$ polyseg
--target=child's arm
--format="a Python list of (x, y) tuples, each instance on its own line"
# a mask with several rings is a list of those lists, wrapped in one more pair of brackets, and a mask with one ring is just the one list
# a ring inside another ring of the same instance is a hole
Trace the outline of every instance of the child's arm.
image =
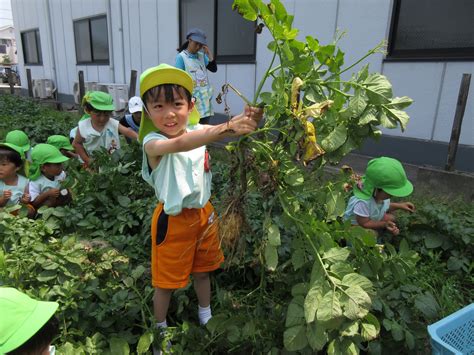
[(31, 203), (35, 209), (37, 209), (43, 205), (46, 201), (48, 199), (52, 197), (55, 198), (59, 196), (60, 192), (61, 191), (57, 188), (53, 188), (39, 194)]
[(404, 210), (410, 212), (415, 212), (415, 207), (413, 203), (409, 202), (398, 202), (400, 203), (391, 202), (390, 205), (388, 212), (392, 212), (398, 209)]
[(10, 190), (4, 190), (2, 196), (1, 198), (0, 196), (0, 207), (4, 207), (7, 203), (9, 199), (10, 199), (12, 194)]
[(76, 133), (76, 135), (74, 139), (72, 144), (75, 149), (75, 151), (84, 162), (88, 165), (89, 165), (91, 159), (88, 155), (83, 145), (84, 140), (80, 133), (79, 127), (78, 126)]
[(137, 140), (138, 136), (138, 134), (130, 128), (128, 128), (123, 125), (119, 123), (118, 128), (119, 133), (120, 133), (128, 138), (132, 139), (133, 140)]
[(394, 235), (398, 235), (399, 234), (399, 230), (395, 223), (392, 221), (376, 221), (372, 220), (368, 217), (364, 217), (356, 215), (356, 220), (359, 225), (364, 228), (371, 229), (375, 230), (386, 229), (391, 233)]
[(245, 111), (241, 114), (233, 118), (228, 122), (214, 126), (208, 125), (204, 126), (204, 129), (190, 132), (182, 135), (178, 137), (166, 140), (154, 140), (147, 143), (144, 148), (146, 153), (149, 157), (159, 157), (166, 154), (188, 151), (224, 138), (228, 137), (244, 135), (254, 131), (257, 127), (260, 120), (263, 114), (263, 110), (259, 108), (251, 107), (246, 106)]
[(29, 188), (29, 184), (27, 184), (25, 188), (24, 193), (21, 198), (20, 201), (21, 204), (27, 204), (29, 203), (31, 198), (30, 199)]

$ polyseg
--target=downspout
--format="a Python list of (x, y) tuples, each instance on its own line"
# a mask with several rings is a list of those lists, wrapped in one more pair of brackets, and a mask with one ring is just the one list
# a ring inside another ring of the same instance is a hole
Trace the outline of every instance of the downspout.
[[(53, 76), (53, 81), (55, 86), (55, 90), (59, 89), (58, 88), (57, 76), (55, 60), (55, 54), (56, 52), (54, 46), (54, 41), (53, 34), (51, 17), (50, 4), (50, 0), (46, 0), (46, 5), (47, 18), (48, 24), (47, 24), (49, 32), (51, 47), (51, 65)], [(59, 94), (59, 91), (57, 91), (57, 94)]]
[(110, 38), (109, 45), (109, 69), (111, 73), (111, 82), (115, 84), (115, 64), (113, 60), (113, 44), (112, 27), (111, 6), (111, 0), (107, 0), (108, 8), (108, 16), (107, 16), (109, 24), (108, 29), (108, 37)]
[(125, 47), (124, 38), (123, 19), (122, 0), (120, 0), (119, 4), (120, 6), (120, 29), (122, 45), (122, 67), (124, 83), (127, 83), (126, 69), (125, 66)]

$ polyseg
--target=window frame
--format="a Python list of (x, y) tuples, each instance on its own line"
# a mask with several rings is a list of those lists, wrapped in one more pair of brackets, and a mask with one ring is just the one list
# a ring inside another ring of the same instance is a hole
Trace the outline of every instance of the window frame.
[[(20, 32), (20, 36), (22, 45), (23, 57), (23, 61), (24, 65), (33, 66), (42, 66), (43, 64), (42, 55), (42, 51), (40, 35), (39, 28), (35, 28), (26, 30)], [(26, 61), (27, 57), (26, 53), (27, 53), (25, 45), (25, 37), (28, 33), (32, 33), (31, 32), (35, 33), (35, 45), (36, 53), (38, 60), (38, 62), (28, 62)]]
[[(219, 31), (217, 31), (218, 17), (218, 0), (213, 0), (214, 12), (213, 24), (214, 38), (213, 45), (215, 53), (214, 52), (216, 63), (219, 64), (255, 64), (256, 62), (257, 35), (254, 31), (254, 36), (253, 55), (219, 55), (218, 40), (217, 36), (218, 36)], [(179, 42), (178, 47), (181, 46), (181, 39), (185, 34), (182, 30), (182, 1), (184, 0), (179, 0), (178, 6), (179, 28)]]
[[(100, 14), (91, 17), (79, 18), (73, 20), (73, 29), (74, 43), (76, 58), (76, 65), (110, 65), (110, 56), (109, 25), (107, 17), (107, 14)], [(104, 17), (107, 28), (107, 41), (108, 59), (106, 60), (102, 59), (98, 60), (94, 60), (93, 41), (92, 39), (91, 22), (93, 20), (99, 19)], [(90, 46), (91, 57), (91, 61), (79, 61), (78, 58), (76, 37), (75, 24), (79, 22), (83, 22), (87, 20), (88, 26), (88, 30)]]
[(474, 47), (436, 49), (415, 49), (395, 50), (395, 46), (397, 34), (401, 3), (403, 0), (393, 0), (393, 4), (391, 18), (387, 50), (387, 54), (384, 60), (387, 61), (459, 61), (474, 60)]

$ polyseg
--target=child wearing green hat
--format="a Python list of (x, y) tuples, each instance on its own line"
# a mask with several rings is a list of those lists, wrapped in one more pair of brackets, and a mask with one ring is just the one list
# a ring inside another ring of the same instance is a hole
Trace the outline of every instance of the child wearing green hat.
[(353, 225), (357, 225), (378, 232), (384, 230), (388, 231), (395, 236), (399, 234), (399, 230), (395, 222), (395, 217), (392, 212), (399, 209), (411, 212), (415, 212), (415, 206), (410, 202), (391, 202), (390, 198), (393, 196), (398, 197), (404, 197), (410, 195), (413, 190), (413, 186), (406, 176), (405, 170), (402, 165), (398, 160), (387, 157), (380, 157), (369, 161), (365, 174), (362, 179), (361, 186), (355, 186), (353, 191), (354, 195), (349, 200), (344, 216), (344, 220), (350, 220)]
[(218, 238), (217, 217), (209, 200), (211, 193), (211, 175), (208, 154), (204, 145), (224, 138), (244, 135), (255, 130), (264, 113), (262, 109), (247, 106), (242, 114), (234, 117), (227, 123), (214, 126), (201, 125), (192, 100), (193, 82), (191, 76), (184, 71), (164, 64), (145, 70), (140, 77), (140, 92), (144, 104), (138, 139), (143, 143), (142, 177), (154, 187), (158, 202), (152, 220), (152, 284), (155, 288), (154, 299), (154, 313), (159, 328), (167, 327), (166, 317), (172, 291), (186, 286), (192, 273), (199, 305), (198, 312), (200, 324), (206, 324), (211, 317), (210, 298), (211, 293), (209, 273), (219, 268), (224, 259)]
[(24, 173), (27, 178), (29, 174), (29, 165), (31, 162), (31, 148), (30, 141), (26, 133), (20, 130), (14, 130), (9, 132), (8, 132), (5, 138), (5, 143), (12, 144), (20, 148), (25, 159), (24, 164)]
[(2, 143), (0, 146), (0, 207), (11, 206), (22, 204), (27, 205), (30, 201), (30, 196), (28, 190), (28, 186), (29, 180), (18, 173), (23, 164), (22, 158), (23, 156), (23, 149), (13, 144), (7, 143)]
[(74, 152), (74, 148), (71, 144), (71, 143), (67, 137), (62, 135), (53, 135), (48, 137), (46, 143), (54, 146), (65, 156), (69, 158), (76, 158), (79, 156)]
[(71, 202), (71, 195), (69, 190), (65, 189), (61, 189), (61, 182), (65, 180), (66, 175), (63, 169), (62, 163), (68, 160), (57, 148), (49, 144), (37, 144), (32, 151), (32, 158), (33, 162), (30, 169), (30, 179), (29, 190), (31, 197), (33, 207), (37, 209), (44, 205), (51, 207), (61, 206)]
[(123, 126), (116, 120), (110, 118), (111, 114), (115, 109), (113, 102), (112, 96), (106, 93), (98, 91), (92, 91), (86, 93), (82, 101), (85, 112), (91, 116), (79, 122), (75, 137), (73, 142), (73, 146), (81, 159), (87, 167), (91, 160), (90, 156), (96, 150), (102, 147), (106, 149), (111, 153), (115, 150), (120, 149), (120, 141), (119, 132), (130, 139), (136, 139), (137, 135), (132, 129)]
[(55, 302), (38, 301), (19, 291), (10, 287), (0, 287), (0, 313), (1, 317), (0, 326), (0, 354), (17, 355), (41, 355), (54, 354), (54, 346), (51, 346), (51, 342), (59, 334), (59, 324), (57, 320), (54, 316), (59, 304)]

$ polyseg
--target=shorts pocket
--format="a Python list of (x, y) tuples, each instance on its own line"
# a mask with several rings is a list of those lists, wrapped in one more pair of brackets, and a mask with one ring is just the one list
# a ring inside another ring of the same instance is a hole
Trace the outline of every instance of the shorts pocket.
[(169, 216), (162, 210), (158, 218), (157, 223), (157, 225), (156, 246), (160, 245), (165, 241), (168, 230), (168, 226)]

